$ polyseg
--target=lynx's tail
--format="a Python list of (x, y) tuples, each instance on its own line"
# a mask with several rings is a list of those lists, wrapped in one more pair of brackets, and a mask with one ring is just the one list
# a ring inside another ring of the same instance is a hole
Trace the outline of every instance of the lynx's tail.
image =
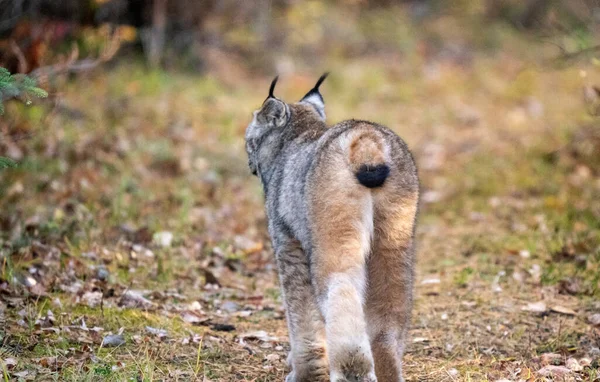
[(379, 133), (371, 130), (360, 132), (351, 138), (349, 149), (349, 162), (359, 183), (368, 188), (372, 188), (381, 187), (389, 175), (390, 169), (386, 159), (386, 143)]

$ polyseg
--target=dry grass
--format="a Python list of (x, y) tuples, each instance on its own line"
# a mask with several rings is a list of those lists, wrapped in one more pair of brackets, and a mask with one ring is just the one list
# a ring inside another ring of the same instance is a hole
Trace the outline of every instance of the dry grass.
[[(44, 106), (8, 105), (4, 123), (13, 135), (34, 134), (31, 139), (16, 141), (12, 152), (22, 166), (0, 173), (0, 253), (3, 259), (0, 294), (5, 325), (2, 340), (5, 379), (74, 380), (222, 380), (281, 381), (286, 371), (286, 328), (266, 230), (259, 182), (247, 173), (242, 137), (251, 112), (264, 99), (269, 78), (241, 78), (231, 87), (232, 79), (147, 71), (135, 64), (122, 64), (107, 73), (94, 73), (65, 85), (60, 106), (49, 114)], [(563, 380), (595, 381), (599, 379), (600, 331), (588, 323), (589, 315), (600, 312), (600, 231), (598, 145), (587, 156), (585, 133), (597, 129), (580, 96), (582, 87), (599, 81), (600, 72), (587, 62), (559, 71), (536, 68), (530, 59), (547, 55), (544, 47), (524, 42), (505, 30), (493, 51), (478, 48), (458, 35), (446, 38), (464, 43), (464, 52), (454, 56), (442, 53), (375, 54), (352, 60), (329, 57), (333, 75), (323, 87), (330, 123), (351, 117), (376, 120), (393, 128), (414, 148), (424, 187), (419, 231), (418, 281), (411, 339), (405, 359), (408, 381), (539, 381), (544, 353), (558, 353), (560, 360), (590, 358), (591, 365)], [(278, 90), (285, 99), (298, 99), (320, 73), (285, 75)], [(123, 296), (129, 290), (141, 291), (149, 301), (127, 308)], [(126, 344), (115, 348), (102, 346), (104, 336), (122, 331)], [(156, 232), (172, 232), (173, 243), (163, 246), (157, 243)], [(547, 309), (539, 313), (522, 310), (526, 305), (544, 300)], [(429, 24), (430, 30), (445, 29), (448, 19)], [(102, 303), (90, 303), (93, 292), (100, 292)], [(217, 324), (233, 325), (234, 331), (223, 331)], [(222, 287), (209, 286), (214, 276)]]

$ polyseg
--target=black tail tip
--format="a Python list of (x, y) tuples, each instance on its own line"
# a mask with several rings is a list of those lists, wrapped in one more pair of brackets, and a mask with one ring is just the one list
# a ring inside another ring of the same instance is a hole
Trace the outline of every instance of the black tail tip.
[(368, 165), (362, 165), (356, 173), (356, 178), (358, 179), (359, 183), (366, 187), (370, 188), (374, 188), (382, 186), (387, 178), (389, 174), (390, 170), (389, 166), (385, 164), (374, 165), (376, 166)]

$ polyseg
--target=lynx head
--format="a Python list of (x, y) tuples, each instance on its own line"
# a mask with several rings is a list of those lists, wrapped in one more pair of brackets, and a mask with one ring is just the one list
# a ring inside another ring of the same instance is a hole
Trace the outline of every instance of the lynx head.
[(292, 126), (300, 124), (307, 126), (317, 123), (323, 124), (325, 119), (324, 100), (319, 91), (319, 87), (329, 73), (325, 73), (319, 79), (316, 84), (298, 103), (288, 104), (274, 96), (274, 89), (279, 77), (275, 77), (271, 84), (268, 96), (263, 103), (260, 109), (254, 111), (252, 120), (245, 132), (246, 144), (246, 149), (249, 159), (249, 167), (253, 174), (257, 175), (260, 171), (261, 166), (267, 165), (277, 154), (284, 144), (283, 140), (290, 135), (285, 132)]

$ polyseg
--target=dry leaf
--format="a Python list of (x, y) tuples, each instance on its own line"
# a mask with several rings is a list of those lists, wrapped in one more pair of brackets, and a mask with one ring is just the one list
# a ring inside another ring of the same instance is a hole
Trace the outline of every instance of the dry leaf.
[(555, 305), (550, 308), (551, 311), (553, 312), (562, 314), (575, 316), (576, 314), (577, 313), (573, 310), (559, 305)]
[(522, 308), (522, 310), (532, 312), (538, 313), (542, 313), (546, 311), (548, 309), (547, 308), (546, 304), (542, 301), (534, 303), (528, 303), (528, 305)]

